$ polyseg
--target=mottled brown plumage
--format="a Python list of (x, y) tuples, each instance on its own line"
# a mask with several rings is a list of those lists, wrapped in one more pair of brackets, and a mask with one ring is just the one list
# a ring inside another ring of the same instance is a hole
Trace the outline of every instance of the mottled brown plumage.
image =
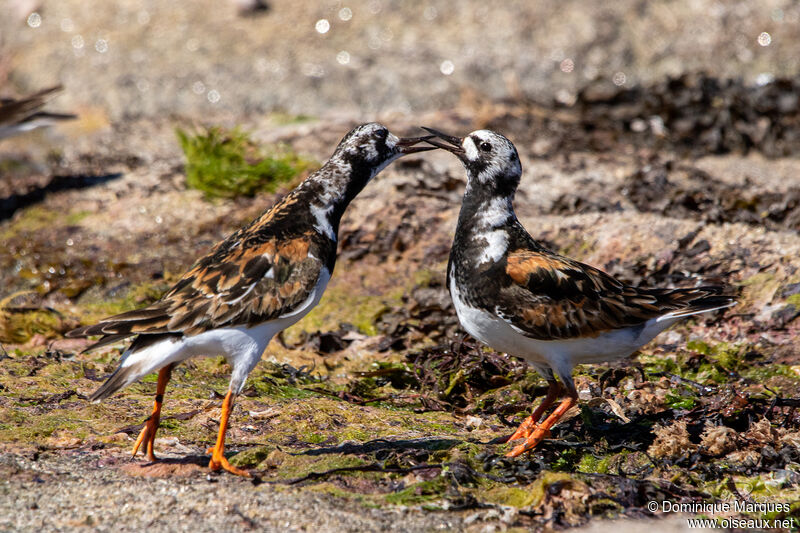
[(598, 269), (538, 247), (535, 249), (521, 248), (507, 253), (505, 272), (508, 278), (500, 290), (487, 305), (494, 305), (498, 313), (532, 338), (543, 340), (552, 340), (582, 337), (594, 337), (612, 330), (635, 326), (674, 311), (709, 309), (730, 302), (730, 297), (720, 295), (720, 287), (705, 287), (682, 289), (657, 289), (639, 288), (624, 284)]
[(281, 203), (255, 221), (251, 227), (260, 233), (251, 233), (251, 238), (244, 238), (244, 230), (240, 230), (218, 245), (206, 256), (201, 259), (157, 302), (147, 307), (106, 318), (97, 324), (69, 332), (67, 336), (76, 337), (92, 335), (120, 335), (177, 333), (193, 335), (211, 328), (252, 325), (284, 315), (306, 300), (318, 280), (323, 264), (319, 257), (326, 257), (336, 245), (317, 238), (310, 231), (284, 242), (276, 237), (251, 245), (252, 236), (270, 230), (269, 220), (274, 217), (273, 210), (282, 208), (285, 204)]

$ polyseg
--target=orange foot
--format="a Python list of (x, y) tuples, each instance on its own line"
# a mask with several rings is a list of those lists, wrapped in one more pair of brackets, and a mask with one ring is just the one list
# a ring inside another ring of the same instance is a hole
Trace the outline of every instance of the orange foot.
[(212, 457), (209, 463), (209, 468), (213, 471), (218, 471), (223, 469), (233, 474), (245, 477), (251, 477), (251, 474), (247, 471), (236, 467), (230, 464), (229, 462), (221, 452), (217, 453), (216, 445), (215, 447), (208, 448), (207, 453), (211, 453)]
[(155, 412), (152, 416), (147, 419), (133, 447), (132, 456), (135, 457), (143, 443), (146, 443), (142, 450), (146, 455), (149, 460), (154, 462), (158, 460), (154, 453), (153, 445), (160, 418)]
[(537, 421), (539, 417), (534, 418), (534, 415), (531, 415), (524, 420), (517, 429), (514, 434), (509, 437), (506, 442), (511, 442), (519, 439), (528, 438), (539, 426), (536, 421)]
[(526, 438), (525, 442), (513, 448), (506, 456), (509, 457), (516, 457), (536, 447), (541, 441), (550, 436), (550, 430), (555, 424), (572, 406), (576, 404), (577, 399), (573, 396), (569, 396), (539, 425), (531, 424), (533, 427), (531, 432)]
[(523, 421), (513, 435), (512, 435), (504, 442), (511, 442), (518, 439), (523, 438), (527, 439), (538, 426), (537, 422), (545, 411), (553, 404), (558, 397), (561, 391), (561, 385), (554, 381), (551, 381), (544, 399), (531, 415)]
[(506, 454), (506, 457), (516, 457), (534, 448), (543, 440), (550, 437), (551, 432), (548, 430), (537, 426), (526, 438), (525, 442), (513, 448), (510, 452)]
[(157, 461), (153, 448), (156, 432), (159, 426), (161, 409), (166, 386), (170, 379), (172, 369), (174, 365), (170, 364), (160, 369), (158, 376), (157, 389), (153, 410), (150, 416), (146, 421), (133, 447), (132, 456), (135, 457), (142, 444), (146, 442), (145, 446), (142, 450), (150, 461)]
[(233, 392), (229, 390), (223, 401), (218, 436), (217, 441), (214, 447), (208, 449), (207, 453), (211, 453), (212, 457), (209, 463), (209, 468), (213, 471), (225, 470), (236, 475), (247, 477), (251, 477), (250, 473), (246, 471), (233, 466), (228, 461), (224, 456), (225, 436), (229, 421), (230, 414), (232, 410), (234, 396)]

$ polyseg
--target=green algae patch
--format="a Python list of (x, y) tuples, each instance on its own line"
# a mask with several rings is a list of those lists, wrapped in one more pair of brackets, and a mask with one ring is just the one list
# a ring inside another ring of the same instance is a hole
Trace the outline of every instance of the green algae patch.
[(0, 239), (4, 241), (16, 236), (21, 233), (33, 233), (45, 229), (58, 222), (63, 215), (55, 211), (52, 211), (40, 206), (32, 206), (20, 212), (0, 235)]
[(609, 465), (611, 461), (611, 457), (597, 457), (594, 455), (587, 453), (582, 456), (576, 466), (576, 471), (583, 473), (592, 473), (607, 474), (609, 471)]
[(299, 441), (314, 445), (324, 442), (328, 445), (334, 445), (349, 441), (360, 442), (380, 438), (417, 438), (457, 431), (447, 413), (435, 412), (419, 414), (399, 409), (395, 410), (377, 407), (352, 405), (339, 400), (316, 395), (300, 402), (282, 398), (275, 407), (281, 411), (273, 426), (275, 431), (270, 432), (270, 438), (273, 442), (282, 443)]
[(665, 405), (673, 409), (679, 409), (688, 410), (694, 408), (698, 401), (694, 397), (684, 396), (678, 393), (669, 393), (665, 398)]
[(381, 509), (384, 505), (384, 501), (382, 495), (365, 493), (359, 491), (357, 492), (350, 488), (343, 488), (331, 482), (320, 482), (305, 488), (308, 490), (317, 493), (325, 494), (348, 502), (352, 502), (360, 505), (367, 509)]
[(742, 372), (743, 376), (753, 380), (762, 382), (774, 377), (783, 377), (795, 381), (800, 381), (800, 376), (795, 369), (798, 368), (783, 364), (770, 363), (763, 365), (755, 365), (748, 368)]
[(364, 466), (368, 462), (357, 456), (341, 454), (309, 455), (304, 454), (294, 455), (284, 453), (276, 457), (278, 453), (271, 457), (271, 465), (274, 469), (271, 473), (271, 479), (296, 480), (307, 476), (311, 477), (334, 470), (347, 469)]
[(770, 363), (750, 366), (744, 369), (740, 372), (741, 376), (748, 379), (761, 384), (782, 395), (791, 396), (796, 397), (800, 392), (800, 375), (798, 366), (791, 366), (783, 364)]
[(87, 210), (78, 210), (68, 213), (64, 220), (67, 225), (73, 226), (77, 225), (81, 222), (86, 218), (92, 214), (92, 212)]
[(533, 484), (522, 486), (508, 486), (500, 485), (487, 490), (480, 491), (481, 500), (482, 499), (489, 503), (514, 507), (519, 508), (527, 508), (533, 505), (541, 496), (536, 492), (540, 489)]
[(285, 147), (263, 147), (254, 142), (247, 133), (237, 128), (228, 130), (218, 127), (213, 127), (203, 131), (188, 132), (180, 129), (175, 130), (187, 161), (186, 167), (187, 185), (201, 191), (208, 197), (223, 197), (252, 196), (260, 192), (274, 192), (280, 186), (288, 183), (301, 174), (313, 168), (314, 164)]
[(377, 295), (359, 294), (349, 287), (338, 285), (327, 290), (320, 303), (307, 315), (295, 325), (286, 330), (285, 335), (287, 341), (292, 342), (297, 340), (303, 332), (328, 331), (336, 330), (344, 323), (352, 324), (363, 334), (371, 336), (377, 335), (376, 320), (389, 309), (391, 305), (398, 302), (399, 298), (392, 295)]
[(0, 234), (0, 240), (4, 241), (35, 234), (54, 227), (76, 226), (92, 213), (86, 210), (73, 210), (69, 211), (52, 210), (42, 206), (34, 205), (19, 211)]
[(82, 298), (80, 302), (83, 313), (80, 321), (85, 324), (95, 323), (104, 318), (146, 306), (158, 300), (170, 288), (170, 283), (164, 280), (152, 282), (146, 282), (132, 286), (126, 290), (122, 294), (112, 298)]
[(545, 497), (548, 492), (559, 492), (564, 488), (569, 488), (576, 491), (583, 492), (588, 492), (588, 488), (585, 483), (566, 473), (548, 472), (543, 472), (537, 480), (531, 485), (532, 503), (534, 507), (539, 505), (544, 501)]
[(82, 439), (88, 436), (90, 431), (84, 422), (87, 417), (91, 417), (93, 410), (89, 407), (76, 408), (75, 405), (63, 408), (53, 409), (32, 417), (25, 414), (22, 410), (10, 408), (0, 408), (0, 442), (29, 443), (40, 445), (49, 437), (58, 431), (64, 431), (78, 439)]
[(277, 384), (267, 379), (255, 379), (249, 381), (258, 396), (285, 399), (302, 399), (317, 396), (315, 392), (306, 390), (292, 385)]
[[(753, 346), (746, 343), (731, 343), (723, 342), (712, 344), (702, 340), (692, 340), (687, 343), (686, 349), (666, 356), (646, 355), (640, 355), (639, 359), (649, 373), (671, 373), (690, 380), (705, 384), (723, 384), (729, 380), (729, 373), (752, 368), (752, 361), (745, 361), (747, 354), (753, 350)], [(673, 406), (679, 408), (691, 408), (686, 399), (682, 400), (676, 397), (670, 401), (686, 404)], [(698, 359), (697, 354), (703, 356)]]
[(243, 451), (237, 454), (230, 459), (230, 463), (241, 468), (252, 468), (257, 466), (270, 456), (270, 454), (277, 449), (273, 446), (256, 446), (258, 447)]
[(387, 495), (385, 499), (387, 503), (406, 506), (423, 504), (442, 499), (448, 489), (449, 483), (445, 476), (441, 475), (431, 480), (422, 481), (415, 483), (404, 489), (392, 494)]
[(35, 310), (17, 310), (0, 308), (0, 342), (12, 344), (24, 344), (36, 335), (41, 335), (47, 338), (57, 338), (64, 330), (64, 321), (56, 312), (45, 309)]
[[(722, 480), (707, 483), (702, 488), (716, 499), (720, 501), (737, 501), (739, 505), (747, 504), (741, 500), (741, 494), (748, 494), (748, 502), (760, 502), (787, 503), (791, 506), (789, 512), (781, 511), (774, 511), (760, 512), (757, 506), (753, 506), (752, 513), (744, 509), (742, 515), (756, 518), (775, 519), (790, 517), (795, 517), (795, 522), (800, 515), (800, 488), (788, 482), (777, 472), (749, 476), (733, 475)], [(731, 493), (731, 482), (736, 489), (737, 493)]]
[(769, 302), (772, 297), (779, 288), (782, 282), (779, 276), (773, 272), (760, 272), (746, 279), (742, 280), (739, 284), (742, 290), (740, 302), (740, 308), (759, 307)]

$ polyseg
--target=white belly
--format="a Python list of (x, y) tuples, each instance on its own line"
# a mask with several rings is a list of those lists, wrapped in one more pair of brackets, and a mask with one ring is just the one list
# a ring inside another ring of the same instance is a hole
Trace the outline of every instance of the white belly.
[(609, 331), (594, 337), (585, 337), (557, 340), (540, 340), (531, 338), (525, 335), (505, 320), (490, 312), (469, 306), (464, 302), (452, 276), (451, 275), (450, 291), (457, 314), (462, 325), (469, 334), (496, 350), (525, 359), (533, 364), (549, 366), (554, 369), (570, 369), (577, 364), (604, 362), (628, 356), (678, 320), (650, 320), (643, 327), (627, 328)]
[(297, 322), (317, 305), (323, 294), (330, 278), (330, 272), (323, 268), (317, 283), (305, 301), (291, 312), (270, 321), (250, 327), (243, 326), (216, 328), (199, 334), (178, 339), (167, 339), (131, 353), (124, 354), (121, 368), (137, 365), (136, 372), (131, 374), (126, 383), (130, 383), (168, 364), (180, 362), (193, 357), (224, 356), (233, 368), (230, 387), (238, 392), (244, 384), (246, 377), (255, 366), (274, 335)]

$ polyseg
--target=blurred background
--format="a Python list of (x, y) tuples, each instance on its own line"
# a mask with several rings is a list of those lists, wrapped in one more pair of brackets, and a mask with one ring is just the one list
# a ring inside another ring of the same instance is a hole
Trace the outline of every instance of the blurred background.
[(751, 84), (797, 73), (800, 60), (800, 5), (789, 0), (741, 1), (698, 0), (591, 2), (574, 0), (486, 2), (469, 0), (461, 2), (434, 1), (407, 2), (386, 0), (309, 2), (274, 0), (268, 2), (199, 0), (186, 4), (125, 0), (106, 2), (3, 0), (0, 27), (0, 87), (6, 95), (29, 92), (61, 82), (67, 89), (57, 103), (101, 124), (144, 117), (161, 118), (179, 115), (208, 119), (233, 116), (243, 118), (276, 111), (314, 116), (345, 114), (360, 119), (388, 112), (413, 113), (456, 106), (465, 98), (534, 98), (541, 101), (573, 102), (578, 91), (590, 82), (603, 79), (623, 88), (646, 84), (698, 70), (722, 78), (740, 78)]

